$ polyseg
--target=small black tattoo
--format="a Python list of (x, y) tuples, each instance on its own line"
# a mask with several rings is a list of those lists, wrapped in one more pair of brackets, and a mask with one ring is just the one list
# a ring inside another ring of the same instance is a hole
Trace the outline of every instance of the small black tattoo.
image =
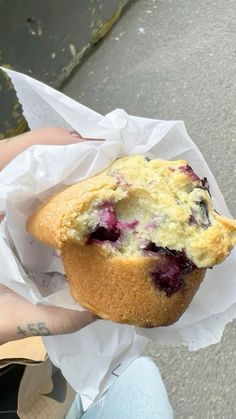
[(13, 138), (8, 138), (1, 141), (5, 142), (3, 143), (7, 143), (11, 141), (12, 139)]
[(31, 323), (27, 324), (24, 328), (22, 328), (19, 326), (17, 326), (16, 330), (17, 334), (21, 334), (21, 335), (26, 337), (29, 336), (42, 336), (51, 335), (51, 334), (50, 330), (46, 327), (44, 322), (39, 322), (37, 323)]

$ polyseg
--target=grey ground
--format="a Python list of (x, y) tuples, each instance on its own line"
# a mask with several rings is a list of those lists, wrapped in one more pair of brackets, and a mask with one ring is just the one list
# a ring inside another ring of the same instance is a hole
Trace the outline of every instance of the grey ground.
[[(74, 73), (64, 89), (65, 93), (86, 105), (102, 113), (106, 113), (117, 107), (125, 108), (129, 113), (162, 119), (183, 119), (192, 138), (203, 153), (218, 181), (232, 214), (236, 217), (236, 168), (235, 164), (236, 152), (236, 2), (232, 0), (137, 0), (129, 8), (104, 41), (97, 46)], [(232, 322), (226, 329), (221, 343), (203, 350), (192, 353), (183, 348), (171, 348), (151, 346), (149, 352), (156, 361), (162, 373), (175, 414), (177, 419), (236, 419), (236, 375), (235, 371), (236, 359), (236, 323)]]

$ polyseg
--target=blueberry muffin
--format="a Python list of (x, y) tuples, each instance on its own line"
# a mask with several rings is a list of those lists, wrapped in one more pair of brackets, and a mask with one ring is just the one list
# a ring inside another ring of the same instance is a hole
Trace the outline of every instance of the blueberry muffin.
[(102, 173), (69, 187), (53, 196), (33, 213), (27, 222), (27, 230), (40, 241), (60, 250), (62, 259), (72, 295), (77, 302), (102, 318), (144, 327), (152, 327), (170, 324), (178, 320), (190, 303), (203, 280), (206, 270), (223, 261), (229, 254), (236, 241), (236, 221), (221, 216), (214, 210), (207, 180), (199, 178), (186, 161), (150, 160), (142, 156), (131, 156), (119, 159)]

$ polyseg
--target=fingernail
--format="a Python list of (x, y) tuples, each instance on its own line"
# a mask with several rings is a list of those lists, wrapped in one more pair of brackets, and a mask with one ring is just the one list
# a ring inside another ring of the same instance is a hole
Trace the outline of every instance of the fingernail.
[(73, 137), (82, 138), (82, 137), (77, 131), (73, 130), (74, 131), (70, 131), (70, 133)]
[(84, 137), (76, 131), (74, 130), (69, 132), (71, 133), (70, 134), (74, 137), (76, 137), (86, 141), (105, 141), (105, 139), (92, 138)]

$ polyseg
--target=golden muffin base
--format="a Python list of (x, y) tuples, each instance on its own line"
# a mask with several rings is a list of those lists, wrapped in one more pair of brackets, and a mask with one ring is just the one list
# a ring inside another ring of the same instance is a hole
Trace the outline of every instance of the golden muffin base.
[(151, 327), (169, 325), (177, 321), (188, 307), (199, 287), (205, 275), (205, 270), (197, 269), (184, 276), (184, 286), (169, 297), (164, 292), (159, 290), (152, 279), (150, 271), (157, 265), (161, 258), (157, 256), (153, 258), (143, 256), (126, 258), (106, 255), (106, 249), (101, 249), (101, 245), (97, 244), (86, 246), (71, 243), (67, 243), (62, 247), (61, 256), (72, 296), (82, 306), (102, 318), (121, 323), (131, 324), (141, 327)]

